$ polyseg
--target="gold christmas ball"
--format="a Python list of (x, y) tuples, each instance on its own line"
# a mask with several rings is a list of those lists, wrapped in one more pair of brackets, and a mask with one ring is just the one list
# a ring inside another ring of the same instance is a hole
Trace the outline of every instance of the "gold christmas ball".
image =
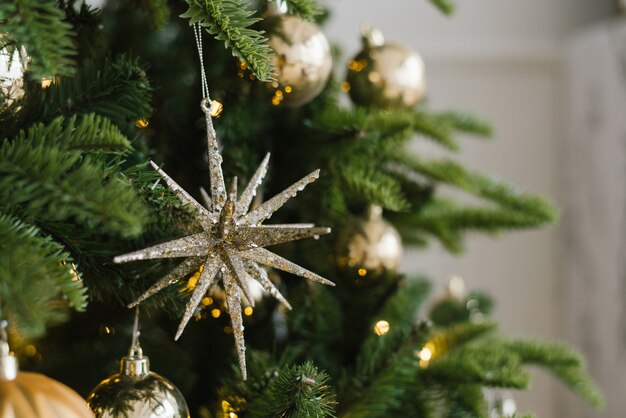
[(396, 271), (402, 259), (403, 249), (401, 238), (397, 230), (382, 217), (382, 207), (374, 205), (370, 207), (367, 218), (359, 219), (339, 234), (335, 259), (337, 267), (342, 273), (350, 278), (355, 279), (357, 284), (363, 284), (374, 281), (388, 273)]
[(348, 91), (351, 99), (355, 104), (362, 106), (408, 108), (415, 106), (424, 97), (426, 90), (426, 82), (424, 62), (418, 54), (403, 45), (392, 43), (385, 43), (382, 34), (379, 30), (371, 28), (363, 28), (363, 50), (349, 61), (346, 83), (343, 88)]
[(59, 382), (37, 373), (19, 372), (13, 381), (0, 381), (0, 416), (4, 418), (93, 418), (93, 415), (82, 398), (74, 391)]
[(24, 94), (24, 74), (27, 69), (29, 58), (24, 48), (11, 44), (0, 32), (0, 105), (6, 106), (10, 106), (13, 102), (22, 98)]
[(329, 78), (332, 67), (332, 58), (330, 46), (324, 34), (317, 25), (295, 16), (282, 14), (276, 14), (266, 17), (261, 25), (269, 33), (269, 45), (274, 51), (273, 63), (275, 67), (275, 81), (268, 84), (273, 93), (272, 104), (278, 106), (301, 106), (313, 100), (324, 88)]
[(189, 418), (190, 415), (183, 394), (168, 380), (159, 374), (149, 371), (149, 358), (142, 354), (141, 349), (138, 345), (131, 349), (129, 354), (121, 359), (120, 372), (102, 381), (88, 396), (87, 401), (96, 418)]
[(16, 359), (9, 352), (7, 341), (0, 341), (0, 348), (0, 403), (0, 417), (5, 418), (93, 418), (93, 414), (89, 409), (85, 401), (73, 390), (61, 383), (38, 373), (19, 372)]

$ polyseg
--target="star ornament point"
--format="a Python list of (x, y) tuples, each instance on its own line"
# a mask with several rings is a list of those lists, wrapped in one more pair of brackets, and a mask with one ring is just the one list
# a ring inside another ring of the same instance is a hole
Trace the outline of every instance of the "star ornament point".
[(330, 228), (304, 224), (263, 225), (264, 221), (268, 219), (290, 199), (319, 177), (319, 170), (314, 171), (254, 209), (249, 208), (267, 171), (270, 154), (267, 154), (243, 191), (238, 194), (236, 177), (227, 191), (221, 166), (222, 159), (210, 116), (206, 111), (209, 162), (210, 192), (200, 190), (205, 206), (199, 203), (152, 161), (151, 165), (161, 176), (169, 188), (191, 209), (202, 228), (201, 232), (121, 255), (114, 258), (115, 263), (164, 258), (185, 258), (182, 262), (155, 283), (128, 306), (134, 307), (161, 290), (189, 274), (200, 269), (201, 273), (188, 302), (175, 337), (180, 338), (188, 322), (193, 315), (209, 287), (218, 281), (222, 280), (226, 296), (227, 308), (230, 315), (239, 363), (244, 381), (247, 377), (241, 301), (244, 297), (251, 305), (255, 304), (247, 283), (252, 279), (257, 280), (267, 292), (291, 310), (290, 305), (270, 280), (262, 266), (267, 266), (297, 275), (318, 283), (334, 286), (334, 283), (272, 252), (264, 247), (311, 237), (315, 238), (331, 232)]

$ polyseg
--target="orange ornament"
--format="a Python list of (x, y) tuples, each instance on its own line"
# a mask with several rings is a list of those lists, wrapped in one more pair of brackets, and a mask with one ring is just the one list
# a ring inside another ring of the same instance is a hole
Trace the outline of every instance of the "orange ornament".
[(70, 388), (59, 382), (38, 373), (18, 372), (17, 361), (10, 353), (8, 344), (4, 341), (0, 341), (0, 417), (5, 418), (94, 418), (93, 414), (88, 407), (86, 401)]

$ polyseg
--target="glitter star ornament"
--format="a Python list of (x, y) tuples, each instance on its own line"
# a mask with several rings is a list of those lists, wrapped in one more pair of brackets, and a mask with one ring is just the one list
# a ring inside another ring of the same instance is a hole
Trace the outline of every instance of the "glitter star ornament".
[(201, 107), (206, 117), (210, 182), (210, 195), (202, 189), (202, 195), (206, 208), (200, 204), (153, 162), (151, 164), (163, 178), (170, 189), (175, 192), (184, 203), (192, 208), (198, 222), (202, 228), (201, 232), (116, 257), (113, 262), (120, 263), (141, 260), (168, 258), (186, 258), (181, 263), (153, 285), (130, 305), (131, 308), (192, 272), (201, 269), (201, 274), (190, 298), (174, 339), (179, 338), (210, 286), (221, 279), (225, 289), (227, 306), (231, 319), (236, 348), (243, 379), (247, 378), (241, 304), (242, 295), (254, 307), (254, 299), (247, 284), (251, 278), (257, 280), (265, 290), (289, 308), (288, 302), (269, 279), (260, 265), (272, 267), (327, 285), (335, 285), (328, 280), (266, 249), (267, 246), (330, 233), (330, 228), (305, 224), (262, 225), (268, 219), (290, 199), (319, 177), (319, 170), (314, 171), (287, 188), (282, 192), (250, 211), (250, 205), (266, 173), (269, 160), (269, 153), (265, 158), (242, 193), (238, 195), (236, 177), (227, 192), (221, 166), (222, 160), (210, 113), (210, 102), (203, 100)]

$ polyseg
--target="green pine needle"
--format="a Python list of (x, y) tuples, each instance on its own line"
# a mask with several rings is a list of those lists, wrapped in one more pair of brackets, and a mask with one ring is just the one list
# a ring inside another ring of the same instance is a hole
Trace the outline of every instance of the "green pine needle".
[(551, 342), (545, 342), (513, 340), (505, 343), (509, 350), (519, 356), (525, 364), (530, 364), (540, 366), (554, 374), (561, 381), (593, 406), (599, 409), (603, 407), (604, 403), (602, 396), (599, 391), (595, 386), (591, 377), (587, 374), (585, 361), (582, 356), (571, 348), (563, 344)]
[(0, 255), (0, 299), (2, 303), (2, 315), (9, 318), (13, 327), (19, 330), (21, 336), (34, 337), (42, 335), (47, 325), (59, 322), (66, 318), (67, 308), (72, 307), (78, 310), (84, 310), (86, 303), (86, 290), (72, 273), (72, 259), (62, 246), (43, 234), (34, 226), (26, 224), (14, 217), (0, 213)]
[(189, 25), (198, 24), (204, 28), (219, 41), (223, 41), (226, 48), (230, 49), (233, 55), (246, 64), (256, 77), (263, 82), (271, 81), (273, 76), (273, 67), (271, 62), (272, 52), (262, 32), (249, 28), (261, 19), (251, 17), (255, 13), (248, 10), (246, 3), (242, 0), (186, 0), (190, 7), (181, 17), (189, 19)]
[(101, 228), (106, 231), (124, 236), (135, 236), (141, 232), (146, 221), (147, 213), (145, 206), (127, 180), (98, 161), (97, 157), (83, 156), (77, 149), (88, 147), (127, 146), (117, 130), (103, 119), (89, 116), (80, 124), (76, 125), (76, 119), (71, 117), (63, 128), (60, 118), (45, 126), (37, 124), (28, 131), (20, 133), (14, 140), (5, 140), (0, 147), (0, 210), (17, 210), (28, 218), (43, 222), (76, 221), (82, 224)]
[(485, 413), (487, 406), (481, 386), (475, 385), (455, 385), (449, 387), (445, 390), (446, 404), (446, 413), (443, 417), (450, 418), (469, 418), (486, 417)]
[(0, 38), (0, 45), (8, 43), (14, 48), (25, 48), (27, 54), (30, 58), (28, 69), (35, 79), (71, 74), (74, 70), (73, 57), (76, 53), (72, 40), (74, 35), (71, 25), (64, 21), (65, 16), (61, 10), (56, 7), (55, 2), (47, 0), (5, 0), (0, 5), (0, 21), (2, 25), (2, 33), (7, 39)]
[(449, 16), (453, 14), (455, 10), (455, 5), (453, 1), (449, 0), (430, 0), (432, 4), (444, 14)]
[(278, 374), (270, 383), (263, 397), (256, 403), (249, 407), (249, 416), (255, 418), (277, 417), (292, 418), (317, 418), (334, 417), (334, 410), (336, 402), (334, 393), (329, 385), (330, 379), (326, 373), (317, 369), (310, 361), (300, 365), (293, 365), (281, 369)]
[(308, 21), (314, 21), (316, 17), (322, 14), (323, 10), (316, 0), (286, 0), (287, 5), (289, 14), (297, 15)]
[(48, 144), (57, 144), (61, 149), (72, 151), (90, 152), (123, 153), (131, 150), (131, 145), (128, 139), (106, 118), (93, 114), (87, 114), (79, 118), (75, 115), (69, 118), (57, 117), (47, 126), (40, 123), (34, 125), (27, 131), (21, 131), (14, 140), (20, 142), (28, 142), (34, 146), (44, 147)]
[(522, 367), (521, 360), (500, 347), (492, 345), (478, 348), (470, 346), (455, 349), (439, 357), (435, 352), (428, 366), (422, 369), (422, 374), (443, 384), (474, 384), (491, 387), (506, 387), (520, 389), (526, 389), (530, 381), (530, 375)]
[(356, 360), (356, 368), (355, 379), (361, 380), (361, 384), (366, 385), (370, 377), (379, 371), (392, 357), (409, 336), (414, 326), (414, 317), (428, 293), (430, 287), (426, 281), (407, 282), (405, 286), (399, 287), (395, 294), (388, 299), (384, 307), (375, 317), (375, 321), (384, 320), (388, 322), (390, 327), (388, 332), (380, 336), (370, 332), (362, 345)]
[(61, 115), (70, 116), (77, 114), (96, 113), (109, 119), (129, 137), (136, 130), (134, 123), (139, 118), (148, 118), (152, 111), (151, 104), (151, 89), (145, 73), (138, 64), (136, 59), (121, 56), (113, 60), (107, 59), (102, 63), (96, 63), (87, 59), (79, 68), (75, 77), (61, 77), (59, 81), (46, 89), (36, 88), (29, 92), (29, 103), (27, 109), (26, 123), (40, 121), (49, 121)]

